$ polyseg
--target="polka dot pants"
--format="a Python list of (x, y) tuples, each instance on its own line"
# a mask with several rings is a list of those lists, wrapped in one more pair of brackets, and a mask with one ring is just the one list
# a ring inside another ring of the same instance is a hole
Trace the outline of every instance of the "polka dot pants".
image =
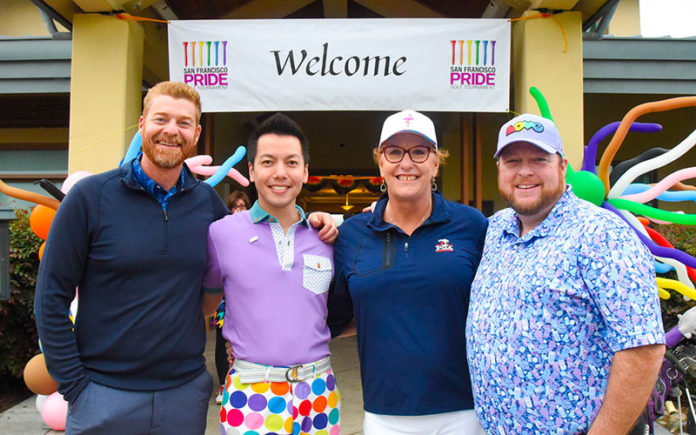
[(239, 375), (232, 368), (226, 378), (226, 383), (220, 413), (221, 435), (291, 434), (296, 435), (310, 434), (317, 435), (340, 435), (340, 411), (341, 397), (331, 369), (313, 378), (298, 383), (280, 382), (241, 384)]

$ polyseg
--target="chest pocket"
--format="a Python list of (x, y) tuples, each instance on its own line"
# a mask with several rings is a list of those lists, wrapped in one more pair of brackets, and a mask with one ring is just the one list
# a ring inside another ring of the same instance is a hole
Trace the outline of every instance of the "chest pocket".
[(303, 254), (303, 287), (308, 290), (316, 294), (322, 294), (328, 291), (332, 276), (332, 261), (327, 257), (309, 254)]

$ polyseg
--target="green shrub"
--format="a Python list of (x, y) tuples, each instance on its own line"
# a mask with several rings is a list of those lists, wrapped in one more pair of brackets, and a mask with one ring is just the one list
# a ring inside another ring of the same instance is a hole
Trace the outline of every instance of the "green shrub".
[(0, 302), (0, 377), (21, 377), (24, 367), (29, 359), (38, 353), (38, 335), (35, 322), (34, 312), (34, 295), (39, 262), (38, 253), (42, 240), (35, 236), (29, 225), (29, 215), (27, 210), (15, 210), (17, 219), (9, 224), (10, 240), (9, 265), (10, 275), (10, 300)]
[(684, 225), (673, 224), (669, 225), (659, 225), (656, 230), (661, 233), (674, 247), (687, 253), (692, 256), (696, 257), (696, 225)]

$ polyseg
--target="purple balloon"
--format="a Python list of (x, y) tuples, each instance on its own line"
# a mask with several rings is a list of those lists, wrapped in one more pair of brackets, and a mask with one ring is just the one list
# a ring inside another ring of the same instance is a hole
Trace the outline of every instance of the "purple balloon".
[[(601, 141), (618, 129), (620, 122), (617, 121), (606, 125), (598, 130), (593, 136), (584, 151), (582, 170), (588, 171), (596, 174), (595, 164), (598, 146)], [(644, 133), (662, 131), (662, 125), (654, 123), (642, 123), (636, 122), (630, 125), (629, 131), (634, 131)]]
[(677, 260), (689, 267), (696, 268), (696, 258), (695, 258), (684, 252), (674, 248), (669, 248), (660, 246), (653, 242), (650, 238), (634, 228), (617, 209), (605, 201), (602, 205), (602, 207), (616, 214), (630, 226), (641, 240), (648, 248), (653, 255), (670, 258)]

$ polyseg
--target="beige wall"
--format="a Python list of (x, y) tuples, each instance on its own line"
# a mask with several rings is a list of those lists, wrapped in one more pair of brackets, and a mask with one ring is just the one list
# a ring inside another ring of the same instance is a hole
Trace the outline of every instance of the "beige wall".
[[(28, 0), (0, 0), (0, 35), (21, 37), (28, 36), (50, 36), (50, 32), (48, 31), (40, 14), (39, 9)], [(57, 31), (68, 31), (57, 23), (56, 23)]]

